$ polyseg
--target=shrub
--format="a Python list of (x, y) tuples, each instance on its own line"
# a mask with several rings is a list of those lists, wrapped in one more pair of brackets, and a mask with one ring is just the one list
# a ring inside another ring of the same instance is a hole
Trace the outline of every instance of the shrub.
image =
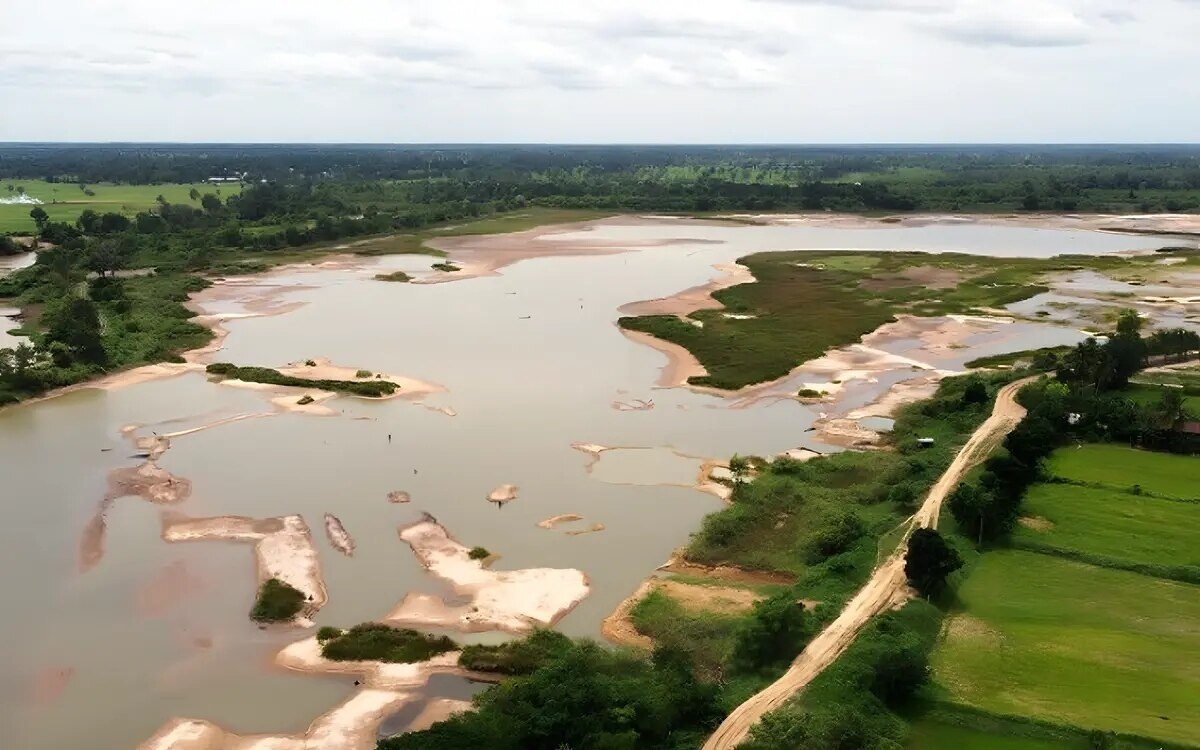
[(807, 388), (803, 388), (798, 391), (797, 395), (801, 398), (820, 398), (825, 395), (823, 391)]
[(481, 560), (490, 556), (491, 554), (487, 549), (479, 546), (476, 546), (471, 549), (468, 554), (469, 558), (473, 560)]
[(274, 369), (262, 367), (241, 367), (228, 363), (216, 363), (206, 366), (206, 372), (223, 377), (245, 381), (292, 387), (311, 388), (327, 391), (343, 392), (366, 397), (380, 397), (394, 393), (399, 386), (393, 382), (379, 379), (366, 382), (323, 379), (313, 379), (287, 376)]
[(330, 626), (323, 626), (317, 631), (316, 638), (319, 643), (324, 644), (325, 642), (343, 635), (343, 630), (342, 629)]
[(445, 272), (455, 272), (460, 270), (460, 268), (452, 263), (448, 262), (440, 262), (432, 265), (432, 269)]
[(364, 660), (400, 663), (413, 663), (425, 661), (439, 654), (455, 650), (459, 647), (453, 640), (445, 636), (435, 636), (404, 628), (397, 628), (381, 623), (363, 623), (324, 641), (322, 645), (322, 654), (325, 658), (338, 661), (360, 661)]
[(316, 400), (310, 395), (306, 394), (297, 401), (297, 404), (302, 405), (306, 405), (314, 402)]
[(305, 595), (297, 589), (286, 583), (275, 578), (271, 578), (266, 581), (259, 590), (259, 594), (251, 613), (251, 618), (256, 621), (263, 622), (282, 622), (291, 620), (301, 611), (306, 600)]
[(355, 374), (355, 377), (360, 378), (368, 378), (372, 377), (373, 373), (371, 371), (363, 369), (358, 369)]
[(377, 274), (373, 277), (378, 281), (397, 282), (408, 282), (412, 279), (408, 274), (402, 271), (396, 271), (385, 274)]
[(513, 675), (530, 674), (547, 662), (560, 656), (570, 650), (572, 643), (568, 637), (555, 631), (539, 629), (523, 639), (496, 645), (482, 645), (474, 644), (464, 647), (459, 659), (459, 666), (476, 671)]

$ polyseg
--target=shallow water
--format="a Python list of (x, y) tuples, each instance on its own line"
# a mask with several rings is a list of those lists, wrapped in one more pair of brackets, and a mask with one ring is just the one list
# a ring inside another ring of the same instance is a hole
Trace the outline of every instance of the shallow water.
[[(593, 592), (559, 626), (570, 635), (597, 636), (600, 620), (722, 503), (689, 487), (703, 457), (774, 453), (803, 445), (829, 451), (805, 431), (828, 406), (773, 399), (736, 409), (723, 398), (654, 386), (663, 355), (623, 338), (614, 325), (618, 306), (665, 295), (709, 281), (715, 263), (729, 262), (750, 250), (807, 247), (919, 247), (1004, 254), (1113, 251), (1161, 244), (1126, 236), (975, 226), (849, 230), (673, 224), (601, 227), (588, 236), (705, 239), (615, 255), (537, 259), (503, 269), (500, 276), (429, 285), (374, 282), (375, 272), (428, 269), (429, 257), (392, 257), (351, 268), (289, 270), (272, 276), (273, 304), (304, 303), (285, 315), (229, 321), (230, 336), (216, 360), (271, 366), (314, 357), (439, 383), (449, 390), (424, 402), (335, 399), (336, 417), (284, 414), (232, 423), (177, 438), (160, 465), (194, 482), (193, 496), (175, 509), (192, 516), (302, 514), (314, 532), (330, 597), (316, 623), (343, 626), (382, 616), (409, 591), (448, 592), (421, 569), (395, 529), (429, 511), (459, 540), (500, 554), (496, 568), (575, 567), (587, 573)], [(270, 666), (273, 654), (301, 633), (259, 631), (247, 618), (255, 587), (252, 547), (231, 543), (167, 544), (159, 539), (159, 509), (135, 497), (118, 500), (108, 512), (107, 555), (83, 575), (75, 567), (80, 533), (96, 511), (109, 469), (137, 464), (120, 427), (140, 423), (140, 434), (175, 432), (238, 414), (270, 412), (265, 394), (211, 383), (199, 373), (110, 391), (84, 390), (49, 401), (0, 411), (0, 460), (8, 501), (0, 541), (7, 563), (0, 570), (7, 605), (0, 623), (0, 725), (6, 750), (136, 746), (173, 715), (208, 719), (239, 732), (297, 732), (353, 691), (352, 677), (291, 676)], [(888, 342), (883, 348), (951, 370), (982, 354), (1076, 341), (1082, 334), (1072, 329), (1023, 323), (980, 330), (966, 349), (925, 351), (919, 341)], [(892, 383), (921, 374), (906, 367), (848, 387), (844, 408), (869, 403)], [(57, 700), (36, 707), (30, 700), (31, 683), (47, 667), (75, 670)], [(327, 545), (321, 518), (327, 512), (337, 515), (358, 544), (353, 558), (344, 557)], [(540, 519), (573, 512), (606, 530), (579, 536), (535, 526)], [(486, 502), (488, 491), (504, 482), (520, 485), (519, 498), (501, 507)], [(576, 441), (633, 449), (608, 452), (598, 461), (570, 447)], [(246, 313), (239, 302), (219, 302), (211, 312)], [(622, 411), (612, 405), (641, 399), (654, 408)], [(411, 493), (407, 506), (386, 502), (392, 489)], [(495, 641), (495, 633), (460, 638)], [(426, 407), (451, 407), (455, 418)]]

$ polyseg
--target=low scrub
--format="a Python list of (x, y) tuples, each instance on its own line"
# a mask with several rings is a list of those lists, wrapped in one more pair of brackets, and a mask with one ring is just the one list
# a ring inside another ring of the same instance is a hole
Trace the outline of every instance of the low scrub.
[(496, 645), (483, 645), (473, 644), (464, 647), (459, 658), (459, 666), (473, 671), (497, 673), (507, 675), (527, 675), (573, 648), (571, 640), (563, 634), (549, 630), (538, 630), (525, 638)]
[(399, 387), (396, 383), (384, 380), (352, 381), (302, 378), (285, 375), (274, 369), (262, 367), (241, 367), (228, 363), (215, 363), (207, 366), (206, 372), (225, 378), (283, 386), (307, 388), (329, 391), (342, 392), (365, 397), (380, 397), (393, 394)]
[(455, 650), (459, 647), (453, 640), (445, 636), (435, 636), (410, 629), (398, 628), (379, 623), (365, 623), (355, 626), (347, 631), (334, 633), (323, 628), (318, 634), (318, 640), (322, 642), (322, 654), (325, 658), (337, 661), (377, 661), (399, 663), (415, 663), (425, 661), (440, 654)]
[(270, 623), (290, 621), (301, 611), (306, 601), (306, 597), (302, 592), (283, 581), (275, 578), (271, 578), (264, 582), (260, 589), (255, 603), (251, 613), (251, 618), (256, 621)]

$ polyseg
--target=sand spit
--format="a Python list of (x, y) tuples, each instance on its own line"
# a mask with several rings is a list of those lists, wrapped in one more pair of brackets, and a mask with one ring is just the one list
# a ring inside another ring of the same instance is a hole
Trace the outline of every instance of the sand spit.
[(491, 491), (487, 498), (489, 502), (500, 504), (504, 504), (517, 499), (519, 487), (513, 484), (502, 484)]
[(605, 530), (606, 526), (602, 523), (597, 522), (586, 528), (582, 529), (573, 529), (565, 531), (566, 534), (570, 536), (576, 536), (600, 532)]
[(529, 230), (492, 235), (465, 235), (436, 238), (426, 241), (429, 246), (447, 253), (450, 260), (460, 267), (459, 271), (415, 279), (411, 283), (439, 283), (498, 274), (499, 269), (523, 260), (544, 257), (557, 257), (625, 253), (641, 248), (679, 244), (677, 240), (610, 241), (592, 240), (550, 241), (555, 235), (589, 231), (592, 227), (611, 223), (625, 225), (637, 220), (626, 215), (612, 218), (540, 227)]
[(138, 496), (152, 503), (165, 505), (178, 504), (191, 495), (192, 485), (190, 480), (178, 477), (158, 466), (154, 459), (150, 459), (136, 467), (122, 467), (110, 471), (107, 480), (108, 487), (104, 500), (112, 500), (128, 496)]
[(712, 297), (712, 293), (734, 286), (757, 281), (748, 268), (736, 263), (725, 263), (712, 266), (721, 274), (705, 284), (690, 288), (671, 296), (625, 304), (618, 309), (621, 314), (633, 316), (652, 315), (673, 315), (684, 318), (693, 313), (702, 310), (720, 310), (724, 305)]
[(1098, 214), (907, 214), (882, 217), (878, 219), (848, 214), (819, 213), (815, 214), (729, 214), (728, 218), (755, 224), (805, 225), (854, 229), (867, 229), (885, 226), (908, 226), (915, 227), (945, 224), (971, 224), (1021, 226), (1048, 229), (1069, 229), (1132, 233), (1171, 234), (1190, 235), (1200, 233), (1200, 217), (1193, 214), (1156, 214), (1134, 215)]
[(409, 492), (396, 490), (388, 493), (387, 497), (388, 503), (398, 504), (410, 502), (411, 498)]
[(599, 460), (602, 453), (613, 448), (593, 443), (579, 442), (573, 442), (570, 447), (574, 450), (584, 453), (589, 457), (589, 461), (585, 466), (585, 470), (589, 472)]
[(538, 528), (547, 529), (552, 529), (559, 524), (583, 520), (583, 516), (576, 514), (560, 514), (540, 521), (536, 524)]
[(631, 341), (654, 349), (667, 356), (667, 362), (660, 370), (659, 376), (655, 384), (660, 387), (686, 387), (690, 378), (707, 376), (707, 371), (689, 350), (682, 346), (656, 337), (648, 333), (620, 328), (621, 334)]
[(611, 402), (612, 408), (619, 411), (646, 411), (654, 409), (655, 405), (653, 400), (634, 399), (630, 401), (625, 401), (615, 400)]
[(325, 512), (324, 519), (327, 538), (332, 547), (347, 556), (353, 556), (356, 544), (353, 539), (336, 516)]
[(701, 466), (695, 487), (698, 490), (715, 496), (727, 503), (731, 501), (733, 490), (732, 486), (720, 480), (724, 479), (729, 470), (726, 462), (717, 460), (707, 460)]
[(448, 698), (436, 698), (429, 701), (421, 711), (406, 728), (405, 732), (423, 731), (442, 721), (446, 720), (456, 715), (472, 710), (473, 706), (472, 702)]
[(464, 606), (448, 606), (441, 598), (411, 593), (385, 618), (390, 622), (452, 628), (469, 632), (497, 629), (518, 634), (527, 632), (537, 626), (551, 626), (578, 604), (589, 592), (589, 582), (580, 570), (540, 568), (493, 572), (469, 557), (469, 548), (454, 540), (434, 518), (427, 513), (424, 520), (399, 529), (400, 537), (410, 545), (423, 567), (432, 574), (448, 582), (458, 596), (470, 597), (471, 601)]
[(309, 528), (300, 515), (293, 515), (276, 518), (259, 519), (237, 516), (191, 519), (180, 517), (163, 517), (162, 538), (168, 542), (219, 540), (243, 542), (255, 542), (258, 585), (271, 578), (277, 578), (304, 593), (308, 602), (303, 614), (296, 618), (296, 623), (306, 627), (312, 624), (308, 618), (325, 604), (327, 595), (318, 557)]
[(642, 582), (634, 592), (620, 603), (613, 612), (602, 621), (601, 628), (602, 637), (615, 644), (648, 650), (654, 648), (653, 640), (637, 631), (632, 622), (631, 614), (634, 607), (654, 590), (658, 579), (652, 576)]

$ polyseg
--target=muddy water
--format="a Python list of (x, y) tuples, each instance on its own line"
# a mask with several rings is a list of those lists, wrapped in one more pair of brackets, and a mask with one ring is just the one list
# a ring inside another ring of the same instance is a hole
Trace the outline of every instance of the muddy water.
[[(600, 228), (587, 235), (708, 240), (605, 256), (538, 259), (503, 269), (502, 275), (434, 285), (376, 282), (375, 272), (427, 269), (429, 258), (388, 258), (361, 266), (290, 270), (261, 280), (276, 287), (275, 304), (303, 303), (282, 316), (231, 321), (221, 361), (272, 366), (315, 357), (440, 383), (449, 390), (424, 402), (334, 399), (335, 417), (284, 414), (236, 422), (177, 438), (160, 465), (195, 482), (192, 496), (175, 510), (194, 516), (303, 514), (314, 531), (330, 596), (316, 623), (344, 626), (382, 615), (409, 591), (447, 593), (420, 569), (395, 529), (428, 510), (462, 542), (498, 552), (497, 568), (574, 567), (589, 575), (593, 593), (559, 624), (569, 634), (596, 636), (600, 621), (721, 502), (686, 486), (703, 457), (772, 453), (804, 445), (830, 450), (804, 431), (829, 407), (776, 398), (742, 408), (715, 396), (653, 387), (663, 356), (622, 337), (613, 324), (623, 303), (668, 295), (709, 280), (713, 267), (754, 249), (810, 247), (907, 247), (1015, 254), (1110, 251), (1158, 245), (1130, 237), (975, 226), (813, 232), (803, 227), (733, 227), (680, 224)], [(259, 631), (246, 618), (254, 593), (253, 557), (249, 546), (208, 542), (170, 545), (159, 540), (159, 509), (137, 498), (119, 499), (107, 513), (106, 555), (86, 574), (77, 568), (77, 545), (104, 492), (107, 471), (136, 464), (120, 427), (139, 423), (139, 435), (175, 432), (238, 414), (270, 412), (263, 394), (211, 383), (191, 374), (111, 391), (91, 390), (0, 412), (0, 466), (5, 482), (5, 523), (0, 525), (0, 579), (6, 599), (0, 632), (0, 746), (14, 750), (135, 746), (173, 715), (208, 719), (240, 733), (298, 731), (353, 690), (351, 679), (288, 675), (269, 666), (272, 655), (297, 633)], [(888, 348), (950, 370), (980, 354), (1079, 340), (1078, 330), (1014, 323), (982, 329), (961, 349), (924, 350), (919, 340), (889, 342)], [(849, 387), (846, 406), (868, 403), (890, 384), (914, 375), (906, 368)], [(327, 512), (337, 515), (358, 546), (353, 558), (334, 552), (323, 537), (321, 518)], [(606, 530), (579, 536), (536, 527), (539, 519), (572, 512)], [(504, 482), (519, 485), (519, 498), (501, 507), (486, 502), (488, 491)], [(621, 448), (598, 460), (570, 448), (577, 441)], [(395, 489), (412, 494), (410, 505), (389, 505), (385, 496)], [(246, 312), (237, 302), (221, 302), (211, 312)], [(612, 403), (639, 401), (654, 407), (620, 411)]]

